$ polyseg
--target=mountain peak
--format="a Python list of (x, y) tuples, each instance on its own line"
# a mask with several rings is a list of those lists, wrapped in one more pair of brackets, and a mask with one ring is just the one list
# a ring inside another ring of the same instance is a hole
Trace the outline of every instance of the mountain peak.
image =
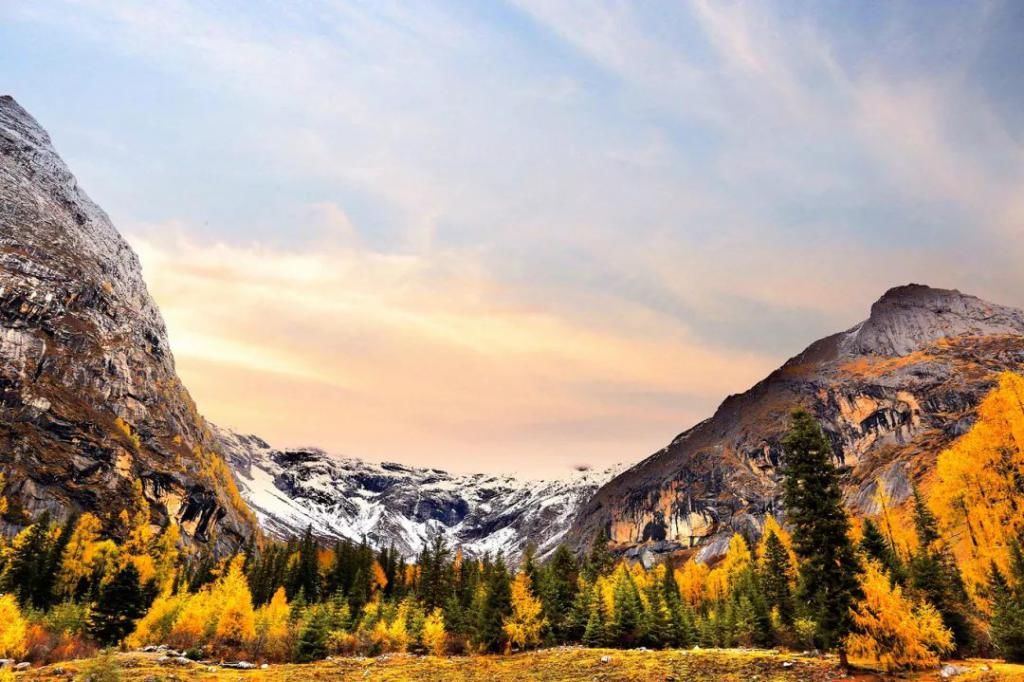
[(954, 337), (1011, 334), (1024, 334), (1024, 311), (992, 303), (953, 289), (941, 289), (913, 283), (888, 289), (872, 306), (869, 318), (849, 333), (842, 343), (843, 352), (853, 355), (903, 356), (915, 352), (940, 339)]

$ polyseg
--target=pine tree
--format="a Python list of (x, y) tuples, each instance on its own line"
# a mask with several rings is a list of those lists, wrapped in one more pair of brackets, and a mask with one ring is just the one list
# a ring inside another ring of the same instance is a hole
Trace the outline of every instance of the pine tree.
[(764, 543), (764, 555), (762, 560), (761, 579), (761, 584), (765, 599), (769, 608), (776, 610), (781, 623), (787, 626), (793, 624), (794, 608), (790, 586), (792, 568), (788, 552), (774, 531), (769, 530)]
[(606, 529), (602, 527), (595, 535), (585, 567), (585, 573), (588, 580), (592, 581), (599, 576), (608, 575), (614, 567), (615, 562), (609, 548), (609, 538)]
[(129, 562), (115, 574), (112, 580), (100, 588), (99, 597), (90, 614), (88, 628), (91, 635), (100, 643), (106, 645), (116, 645), (133, 630), (136, 620), (142, 617), (146, 610), (145, 596), (139, 582), (139, 574), (133, 563)]
[(289, 597), (293, 598), (301, 590), (309, 603), (315, 603), (320, 600), (322, 592), (319, 568), (319, 549), (313, 536), (311, 527), (307, 527), (299, 546), (299, 555), (298, 560), (290, 580)]
[(670, 563), (666, 563), (663, 585), (666, 605), (669, 611), (672, 625), (672, 637), (670, 645), (680, 647), (687, 647), (692, 645), (695, 639), (695, 635), (693, 619), (689, 606), (683, 603), (674, 570)]
[(896, 552), (889, 541), (874, 522), (870, 519), (865, 519), (863, 525), (862, 538), (859, 544), (860, 550), (869, 558), (878, 561), (889, 573), (892, 580), (901, 583), (905, 582), (905, 570)]
[(38, 521), (19, 533), (12, 543), (9, 561), (3, 576), (3, 591), (16, 594), (22, 607), (45, 608), (52, 598), (53, 573), (48, 574), (48, 566), (51, 554), (50, 527), (50, 516), (48, 511), (42, 514)]
[(295, 660), (300, 663), (306, 663), (324, 658), (327, 653), (326, 641), (329, 633), (330, 619), (330, 609), (320, 605), (311, 607), (309, 618), (301, 630), (296, 646)]
[(805, 410), (799, 409), (793, 413), (790, 429), (784, 440), (784, 500), (789, 522), (793, 528), (794, 550), (800, 560), (798, 598), (817, 625), (819, 640), (825, 649), (837, 648), (843, 665), (847, 665), (843, 641), (851, 626), (850, 608), (861, 595), (857, 576), (861, 570), (849, 536), (849, 520), (843, 505), (838, 475), (832, 459), (831, 446), (815, 419)]
[(993, 563), (990, 570), (989, 592), (992, 600), (992, 614), (990, 634), (998, 652), (1009, 662), (1024, 662), (1024, 605), (1011, 588), (997, 566)]
[(608, 624), (609, 637), (616, 644), (627, 648), (635, 645), (646, 636), (642, 603), (638, 589), (628, 570), (623, 567), (619, 571), (619, 576), (614, 589), (614, 613)]
[(481, 650), (496, 653), (504, 650), (507, 639), (503, 626), (506, 618), (512, 611), (511, 594), (511, 584), (508, 571), (503, 560), (500, 556), (495, 564), (490, 568), (490, 574), (487, 578), (486, 595), (479, 614), (476, 631), (477, 642)]
[(608, 645), (607, 619), (602, 598), (592, 589), (589, 601), (588, 617), (582, 639), (583, 644), (588, 647), (598, 648)]
[(918, 489), (913, 487), (913, 519), (919, 547), (911, 558), (909, 567), (910, 585), (938, 610), (946, 627), (952, 632), (956, 646), (959, 651), (969, 645), (972, 635), (967, 613), (969, 609), (968, 598), (959, 570), (946, 549), (940, 546), (940, 536), (936, 519)]
[(567, 621), (578, 592), (579, 573), (577, 563), (571, 552), (563, 545), (559, 545), (548, 563), (539, 573), (538, 592), (544, 606), (544, 612), (556, 641), (566, 641), (569, 637), (569, 625)]

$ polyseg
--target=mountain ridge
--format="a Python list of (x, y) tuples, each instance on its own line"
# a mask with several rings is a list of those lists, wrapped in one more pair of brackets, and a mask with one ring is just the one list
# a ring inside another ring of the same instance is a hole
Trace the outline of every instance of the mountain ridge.
[(251, 541), (256, 531), (253, 517), (237, 495), (229, 470), (217, 454), (204, 420), (177, 375), (163, 320), (146, 288), (138, 257), (112, 224), (106, 213), (88, 197), (54, 148), (48, 132), (9, 95), (0, 97), (0, 445), (11, 508), (5, 518), (5, 529), (13, 530), (46, 510), (59, 518), (85, 511), (95, 512), (113, 533), (122, 532), (115, 519), (132, 498), (138, 481), (155, 528), (174, 521), (181, 527), (186, 544), (210, 544), (219, 552), (230, 552)]
[(781, 441), (792, 408), (807, 407), (823, 425), (843, 474), (847, 502), (855, 512), (870, 513), (879, 479), (902, 501), (916, 481), (927, 479), (938, 453), (969, 427), (979, 400), (994, 386), (999, 372), (1019, 370), (1024, 366), (1024, 312), (956, 291), (911, 284), (890, 288), (873, 304), (868, 318), (853, 327), (815, 341), (745, 392), (727, 397), (711, 417), (682, 432), (665, 447), (608, 482), (582, 510), (567, 538), (580, 550), (601, 526), (622, 549), (656, 545), (657, 551), (693, 553), (708, 559), (721, 554), (734, 531), (756, 539), (766, 515), (782, 516), (780, 488)]

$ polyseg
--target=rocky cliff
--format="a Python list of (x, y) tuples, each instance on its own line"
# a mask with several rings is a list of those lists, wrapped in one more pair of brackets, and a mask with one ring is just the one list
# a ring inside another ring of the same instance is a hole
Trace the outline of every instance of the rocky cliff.
[(376, 547), (393, 546), (407, 558), (414, 558), (435, 533), (443, 536), (450, 546), (459, 548), (470, 557), (501, 552), (508, 561), (516, 562), (530, 542), (541, 559), (556, 548), (570, 526), (578, 510), (615, 471), (580, 471), (563, 480), (533, 481), (481, 474), (455, 475), (436, 469), (423, 469), (392, 463), (375, 464), (352, 458), (335, 457), (316, 449), (275, 449), (257, 437), (220, 430), (221, 449), (237, 475), (243, 496), (255, 511), (266, 531), (281, 538), (299, 535), (308, 527), (322, 539), (364, 540)]
[(829, 436), (842, 472), (847, 502), (856, 513), (875, 513), (874, 494), (880, 480), (898, 503), (908, 495), (913, 481), (926, 477), (940, 451), (972, 424), (978, 403), (994, 385), (999, 372), (1024, 368), (1024, 312), (953, 291), (912, 284), (888, 290), (872, 307), (868, 319), (849, 330), (815, 342), (747, 392), (727, 398), (712, 417), (679, 435), (666, 447), (612, 480), (584, 507), (569, 537), (579, 547), (599, 528), (606, 527), (616, 545), (631, 551), (687, 552), (709, 559), (723, 552), (732, 532), (757, 537), (766, 514), (781, 515), (780, 444), (791, 410), (802, 405), (818, 417)]
[(254, 535), (254, 518), (237, 495), (230, 472), (215, 451), (215, 443), (177, 376), (161, 316), (146, 290), (138, 259), (101, 209), (90, 200), (55, 151), (45, 130), (10, 97), (0, 97), (0, 465), (8, 480), (6, 494), (13, 503), (5, 521), (8, 532), (46, 509), (61, 517), (72, 511), (94, 510), (113, 527), (113, 520), (129, 498), (133, 481), (140, 480), (155, 525), (179, 522), (188, 542), (210, 543), (226, 551)]

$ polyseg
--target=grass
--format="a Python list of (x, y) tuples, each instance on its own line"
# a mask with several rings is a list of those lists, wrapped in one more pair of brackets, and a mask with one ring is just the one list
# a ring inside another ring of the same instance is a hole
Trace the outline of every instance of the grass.
[[(443, 658), (406, 655), (384, 656), (377, 658), (342, 658), (303, 665), (273, 665), (264, 670), (242, 671), (195, 663), (184, 666), (159, 661), (157, 654), (125, 653), (114, 656), (122, 682), (151, 682), (179, 680), (206, 680), (210, 682), (299, 682), (327, 680), (389, 682), (449, 681), (460, 682), (564, 682), (580, 680), (608, 682), (820, 682), (843, 679), (859, 682), (894, 679), (922, 681), (943, 679), (937, 670), (890, 678), (866, 670), (844, 678), (834, 658), (819, 658), (761, 650), (712, 650), (630, 651), (575, 648), (556, 648), (507, 656), (483, 656)], [(985, 661), (971, 661), (958, 664), (972, 670), (954, 678), (959, 682), (994, 682), (1006, 680), (1024, 680), (1024, 667)], [(95, 661), (73, 661), (19, 673), (18, 681), (83, 679)]]

